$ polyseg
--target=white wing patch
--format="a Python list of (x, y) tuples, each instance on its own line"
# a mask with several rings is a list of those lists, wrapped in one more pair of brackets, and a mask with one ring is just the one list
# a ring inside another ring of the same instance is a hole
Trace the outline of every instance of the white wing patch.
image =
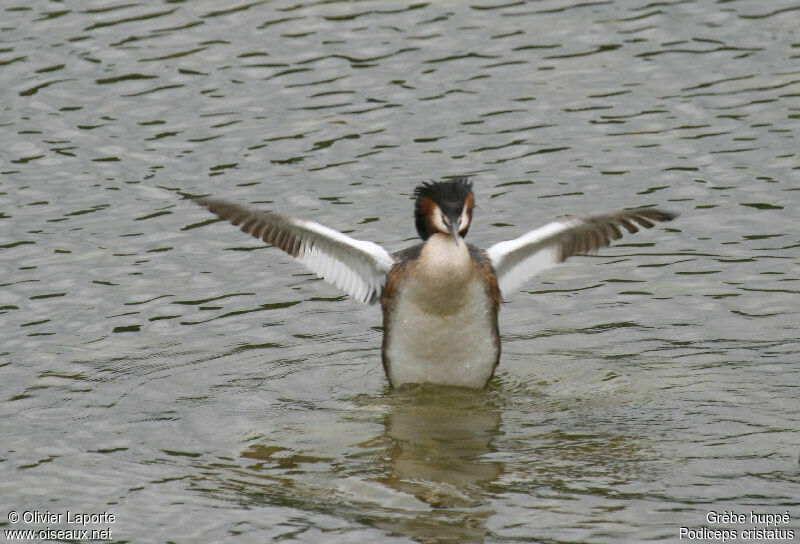
[(214, 199), (199, 199), (195, 202), (254, 236), (281, 249), (303, 264), (325, 281), (337, 287), (358, 301), (373, 303), (379, 300), (387, 274), (394, 263), (394, 259), (380, 246), (371, 242), (357, 240), (333, 229), (312, 221), (261, 211), (251, 207)]
[(515, 239), (498, 243), (488, 248), (487, 253), (498, 279), (498, 283), (501, 293), (506, 296), (515, 291), (532, 277), (542, 271), (559, 263), (558, 258), (558, 249), (553, 241), (557, 240), (557, 235), (569, 228), (569, 224), (558, 222), (551, 222), (539, 228), (529, 232)]
[(630, 233), (638, 232), (639, 227), (650, 228), (660, 221), (670, 221), (678, 215), (654, 208), (641, 208), (586, 218), (571, 216), (549, 223), (518, 238), (493, 245), (486, 251), (497, 276), (499, 287), (504, 296), (508, 295), (537, 273), (562, 262), (571, 256), (591, 253), (622, 237), (622, 227)]

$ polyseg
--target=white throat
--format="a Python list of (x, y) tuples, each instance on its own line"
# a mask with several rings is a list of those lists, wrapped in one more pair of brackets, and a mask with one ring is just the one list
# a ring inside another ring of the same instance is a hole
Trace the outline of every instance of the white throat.
[(413, 288), (408, 292), (419, 306), (425, 310), (438, 314), (452, 313), (458, 310), (465, 298), (467, 288), (474, 275), (474, 271), (468, 247), (462, 238), (454, 239), (451, 235), (436, 233), (426, 241), (414, 270), (415, 276), (411, 281)]

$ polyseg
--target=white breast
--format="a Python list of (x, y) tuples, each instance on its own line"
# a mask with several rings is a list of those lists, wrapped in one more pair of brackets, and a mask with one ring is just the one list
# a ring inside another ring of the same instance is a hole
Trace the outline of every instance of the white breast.
[(500, 346), (497, 334), (494, 303), (482, 281), (482, 276), (475, 271), (467, 249), (462, 241), (458, 248), (448, 236), (443, 242), (429, 240), (414, 271), (398, 289), (393, 302), (393, 310), (385, 323), (384, 356), (389, 379), (394, 386), (410, 383), (427, 383), (482, 388), (492, 375), (498, 359)]

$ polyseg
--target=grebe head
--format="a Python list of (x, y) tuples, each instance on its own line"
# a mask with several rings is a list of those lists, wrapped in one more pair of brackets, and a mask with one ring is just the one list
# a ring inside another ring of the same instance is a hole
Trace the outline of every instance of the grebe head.
[(474, 195), (472, 191), (472, 185), (466, 177), (457, 177), (451, 181), (435, 182), (426, 182), (419, 185), (414, 189), (415, 205), (415, 223), (417, 232), (424, 241), (437, 232), (452, 235), (456, 243), (467, 234), (471, 222), (474, 203)]

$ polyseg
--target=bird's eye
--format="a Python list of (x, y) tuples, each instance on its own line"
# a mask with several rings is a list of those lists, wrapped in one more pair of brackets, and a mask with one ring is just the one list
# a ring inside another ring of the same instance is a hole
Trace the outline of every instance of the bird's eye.
[(450, 222), (445, 214), (437, 205), (436, 208), (431, 212), (430, 216), (431, 226), (435, 232), (436, 231), (446, 233), (450, 231)]

